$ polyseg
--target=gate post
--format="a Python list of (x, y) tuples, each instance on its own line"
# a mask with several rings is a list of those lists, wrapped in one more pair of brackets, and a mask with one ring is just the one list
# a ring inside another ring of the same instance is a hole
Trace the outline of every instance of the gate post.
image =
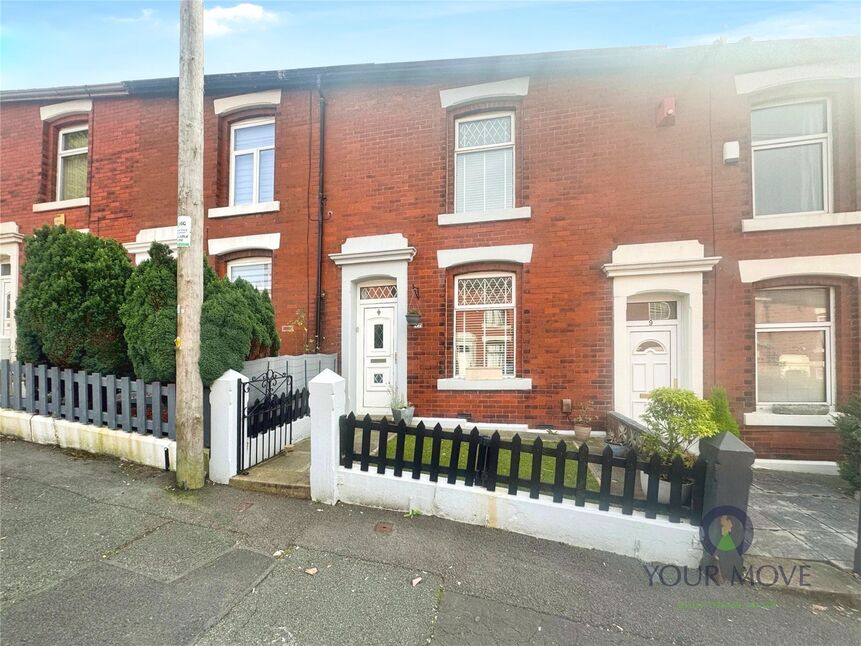
[(330, 370), (326, 369), (310, 381), (311, 449), (310, 482), (312, 500), (333, 505), (338, 501), (337, 482), (337, 471), (340, 460), (340, 448), (339, 427), (340, 417), (346, 413), (345, 379)]
[(231, 477), (237, 474), (237, 454), (239, 427), (240, 423), (239, 398), (240, 383), (244, 385), (249, 381), (248, 377), (231, 369), (226, 372), (213, 383), (210, 388), (211, 421), (209, 477), (215, 483), (228, 484)]
[[(707, 533), (709, 540), (705, 542), (703, 565), (717, 565), (724, 580), (731, 581), (734, 576), (741, 576), (743, 565), (743, 555), (752, 539), (753, 529), (748, 516), (749, 493), (753, 477), (752, 467), (755, 457), (755, 452), (737, 437), (726, 431), (713, 437), (700, 440), (700, 454), (707, 464), (703, 506), (703, 522), (700, 535)], [(728, 531), (730, 538), (722, 542), (723, 534)]]

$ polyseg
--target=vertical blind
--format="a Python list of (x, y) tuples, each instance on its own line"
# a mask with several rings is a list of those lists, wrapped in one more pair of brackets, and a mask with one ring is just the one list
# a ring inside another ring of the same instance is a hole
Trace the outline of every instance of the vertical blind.
[(455, 212), (485, 211), (513, 207), (513, 156), (514, 151), (513, 140), (512, 115), (477, 120), (459, 121), (457, 125), (457, 147), (455, 169)]
[(274, 197), (274, 123), (234, 127), (233, 134), (233, 204), (238, 205), (272, 201)]
[(456, 278), (455, 299), (455, 337), (454, 341), (455, 377), (467, 377), (469, 368), (490, 368), (499, 370), (499, 376), (515, 376), (515, 335), (514, 280), (513, 275), (488, 275)]

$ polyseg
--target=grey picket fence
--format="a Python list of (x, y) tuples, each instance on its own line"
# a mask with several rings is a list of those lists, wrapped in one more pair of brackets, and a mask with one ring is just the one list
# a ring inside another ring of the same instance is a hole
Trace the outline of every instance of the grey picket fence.
[[(59, 368), (42, 364), (35, 365), (3, 360), (0, 363), (0, 407), (119, 430), (175, 439), (176, 384), (146, 383), (142, 380)], [(204, 420), (208, 421), (208, 411), (204, 411)]]

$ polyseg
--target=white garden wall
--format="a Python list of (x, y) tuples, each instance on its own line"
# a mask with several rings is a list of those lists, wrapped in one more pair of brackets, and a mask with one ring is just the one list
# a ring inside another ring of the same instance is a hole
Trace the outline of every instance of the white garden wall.
[(629, 516), (617, 511), (599, 511), (595, 505), (579, 507), (567, 502), (555, 503), (543, 495), (537, 500), (522, 496), (511, 496), (505, 491), (490, 492), (484, 488), (430, 481), (425, 473), (419, 480), (360, 471), (357, 462), (352, 470), (339, 466), (339, 417), (345, 413), (345, 383), (343, 378), (327, 370), (310, 382), (311, 410), (311, 496), (316, 501), (331, 504), (340, 502), (405, 511), (417, 510), (423, 513), (461, 522), (497, 528), (586, 548), (598, 549), (639, 559), (680, 565), (697, 566), (702, 554), (697, 528), (688, 524), (646, 518), (639, 511)]

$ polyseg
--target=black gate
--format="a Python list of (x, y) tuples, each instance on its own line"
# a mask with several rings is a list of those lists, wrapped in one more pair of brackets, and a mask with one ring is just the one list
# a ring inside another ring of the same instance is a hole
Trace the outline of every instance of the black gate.
[(292, 444), (292, 422), (306, 405), (300, 393), (293, 393), (293, 380), (291, 375), (269, 369), (245, 383), (240, 380), (239, 387), (239, 415), (237, 451), (237, 467), (240, 474), (245, 474), (249, 468), (267, 459), (275, 456), (288, 444)]

